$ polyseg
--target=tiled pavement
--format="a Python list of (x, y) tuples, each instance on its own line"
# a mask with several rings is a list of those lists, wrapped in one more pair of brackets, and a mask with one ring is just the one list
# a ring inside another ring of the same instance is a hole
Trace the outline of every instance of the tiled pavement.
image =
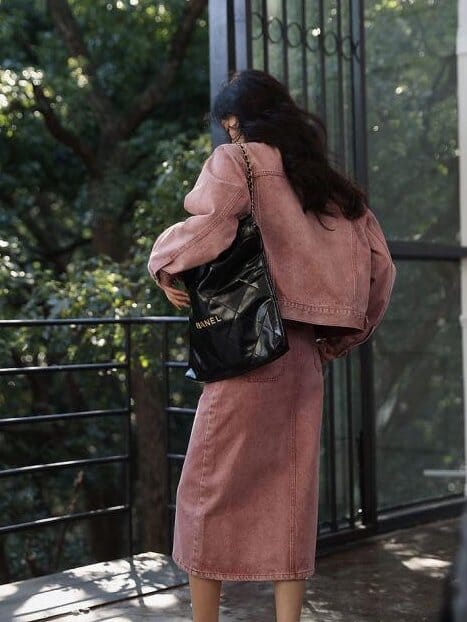
[[(308, 580), (301, 622), (438, 622), (444, 578), (453, 560), (457, 545), (459, 519), (455, 518), (405, 529), (378, 536), (349, 549), (318, 558), (316, 575)], [(0, 622), (26, 622), (50, 620), (57, 622), (163, 622), (188, 622), (192, 620), (187, 575), (175, 566), (170, 557), (154, 553), (145, 553), (132, 558), (96, 564), (42, 577), (0, 586)], [(220, 621), (274, 622), (274, 595), (272, 582), (223, 582)]]

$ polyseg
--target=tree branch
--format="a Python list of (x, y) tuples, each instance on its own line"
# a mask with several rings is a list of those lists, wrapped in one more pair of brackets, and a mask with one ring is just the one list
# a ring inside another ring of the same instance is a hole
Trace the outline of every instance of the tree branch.
[(59, 119), (56, 115), (48, 99), (43, 90), (41, 85), (32, 83), (37, 108), (43, 115), (46, 125), (50, 132), (58, 141), (72, 149), (82, 160), (90, 173), (94, 175), (98, 174), (98, 169), (92, 148), (67, 129), (63, 127)]
[[(29, 252), (33, 260), (49, 261), (54, 265), (56, 272), (61, 273), (65, 271), (66, 267), (66, 261), (62, 257), (72, 253), (78, 248), (90, 244), (93, 239), (80, 236), (67, 244), (61, 247), (57, 244), (56, 237), (53, 233), (57, 230), (46, 217), (38, 220), (31, 216), (26, 212), (21, 212), (13, 196), (5, 192), (0, 189), (0, 201), (12, 208), (18, 219), (21, 224), (26, 227), (37, 243), (38, 249), (30, 247)], [(45, 210), (50, 211), (44, 197), (40, 194), (35, 198), (37, 204), (41, 210), (41, 215), (44, 215)], [(45, 223), (45, 228), (39, 225), (39, 222)], [(17, 237), (21, 237), (20, 231)]]
[(54, 22), (56, 28), (60, 34), (65, 44), (70, 55), (74, 57), (81, 56), (87, 62), (82, 69), (90, 84), (89, 97), (89, 102), (97, 116), (100, 125), (103, 130), (108, 127), (112, 128), (115, 125), (116, 113), (110, 100), (100, 86), (97, 76), (97, 67), (93, 60), (82, 35), (81, 30), (72, 12), (67, 0), (47, 0), (47, 8)]
[(208, 0), (188, 0), (186, 4), (179, 25), (170, 42), (168, 54), (165, 62), (159, 73), (143, 92), (137, 97), (134, 104), (120, 122), (119, 133), (122, 138), (128, 138), (155, 107), (165, 99), (171, 87), (179, 66), (181, 65), (194, 30), (196, 20), (207, 6)]

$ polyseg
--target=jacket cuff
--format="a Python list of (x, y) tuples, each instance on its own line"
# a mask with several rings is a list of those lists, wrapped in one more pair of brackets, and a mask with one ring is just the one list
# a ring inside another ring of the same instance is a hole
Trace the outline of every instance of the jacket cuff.
[(343, 357), (347, 355), (351, 348), (342, 347), (342, 342), (340, 348), (338, 344), (331, 345), (326, 338), (322, 338), (317, 340), (316, 339), (316, 343), (321, 361), (323, 365), (336, 358)]
[(341, 337), (322, 338), (317, 340), (318, 349), (323, 363), (327, 362), (332, 359), (347, 356), (351, 350), (367, 341), (374, 333), (377, 325), (370, 325), (367, 317), (366, 316), (365, 321), (366, 330), (359, 334)]
[(171, 286), (178, 280), (176, 275), (170, 273), (161, 268), (152, 275), (157, 285), (162, 288), (165, 286)]

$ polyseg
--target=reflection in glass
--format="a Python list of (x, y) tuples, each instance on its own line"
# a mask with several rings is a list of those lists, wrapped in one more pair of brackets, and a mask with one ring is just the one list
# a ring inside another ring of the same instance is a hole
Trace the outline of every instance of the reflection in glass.
[(382, 3), (378, 0), (369, 0), (365, 5), (365, 14), (368, 152), (369, 187), (372, 205), (381, 217), (381, 222), (390, 239), (436, 241), (452, 243), (459, 242), (458, 163), (457, 129), (456, 22), (457, 2), (393, 2)]
[(462, 492), (463, 481), (454, 477), (441, 477), (424, 470), (458, 469), (463, 467), (463, 409), (459, 271), (457, 262), (437, 261), (398, 261), (398, 275), (388, 313), (374, 336), (375, 382), (376, 397), (375, 406), (377, 445), (377, 470), (379, 509)]

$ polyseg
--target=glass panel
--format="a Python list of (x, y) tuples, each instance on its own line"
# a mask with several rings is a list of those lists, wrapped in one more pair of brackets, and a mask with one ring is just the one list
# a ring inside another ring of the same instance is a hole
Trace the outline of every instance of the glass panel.
[(264, 39), (264, 19), (262, 9), (262, 0), (252, 0), (251, 5), (251, 28), (252, 50), (252, 67), (265, 70)]
[(281, 0), (268, 0), (267, 5), (267, 22), (268, 44), (269, 72), (286, 84), (285, 61), (286, 47), (284, 35), (283, 4)]
[(437, 261), (402, 261), (397, 264), (398, 274), (389, 310), (374, 337), (375, 379), (376, 390), (377, 470), (379, 509), (462, 492), (463, 479), (444, 475), (441, 470), (462, 469), (464, 459), (463, 432), (462, 356), (461, 345), (459, 266), (457, 262)]
[(301, 2), (295, 0), (287, 3), (287, 23), (285, 35), (288, 47), (288, 85), (290, 93), (297, 104), (303, 107), (305, 103), (304, 96), (305, 91), (303, 77), (303, 44), (302, 9)]
[(455, 43), (457, 2), (415, 2), (369, 0), (365, 2), (366, 50), (367, 112), (370, 201), (381, 218), (381, 224), (391, 239), (418, 240), (459, 243), (457, 111), (456, 96), (457, 85)]
[(264, 69), (288, 85), (291, 95), (298, 104), (317, 113), (325, 119), (329, 134), (329, 145), (333, 161), (348, 170), (352, 170), (352, 140), (351, 63), (353, 47), (350, 40), (350, 19), (348, 5), (339, 3), (335, 0), (327, 0), (320, 3), (308, 3), (303, 0), (294, 0), (287, 2), (276, 0), (253, 0), (251, 24), (252, 32), (253, 67)]
[(324, 87), (324, 76), (322, 76), (321, 67), (322, 54), (319, 53), (320, 30), (320, 8), (319, 3), (309, 2), (305, 2), (305, 29), (306, 51), (307, 92), (308, 109), (322, 115), (325, 106)]
[[(365, 5), (370, 200), (388, 238), (459, 243), (458, 169), (455, 47), (456, 25), (456, 3), (431, 2), (423, 5), (399, 1), (384, 3), (369, 0)], [(374, 337), (379, 508), (461, 492), (463, 480), (441, 476), (439, 469), (460, 468), (463, 460), (462, 377), (458, 263), (410, 261), (401, 264), (390, 310)], [(354, 169), (354, 148), (352, 96), (352, 55), (356, 50), (350, 39), (350, 3), (326, 0), (314, 3), (301, 1), (252, 0), (253, 67), (263, 68), (283, 81), (288, 77), (290, 92), (296, 101), (323, 116), (328, 128), (331, 159), (351, 173)], [(357, 519), (361, 512), (359, 455), (362, 441), (359, 349), (354, 350), (348, 359), (335, 361), (326, 380), (326, 398), (322, 432), (320, 528), (335, 527)]]
[(334, 528), (342, 528), (353, 524), (361, 514), (361, 499), (359, 485), (359, 441), (361, 430), (360, 367), (358, 350), (354, 349), (347, 358), (337, 359), (325, 367), (325, 399), (322, 425), (320, 467), (319, 533), (333, 528), (333, 507), (335, 504), (336, 524)]

